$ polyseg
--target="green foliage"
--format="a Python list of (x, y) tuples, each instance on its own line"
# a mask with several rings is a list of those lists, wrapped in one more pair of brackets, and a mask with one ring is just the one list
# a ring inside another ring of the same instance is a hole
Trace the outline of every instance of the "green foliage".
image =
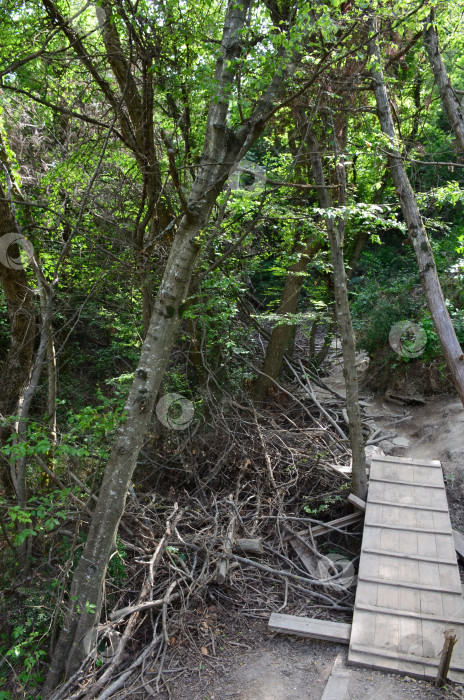
[(11, 535), (11, 540), (14, 546), (19, 546), (30, 536), (42, 535), (52, 531), (63, 521), (67, 518), (66, 505), (71, 488), (62, 490), (56, 490), (45, 495), (32, 497), (28, 500), (27, 507), (21, 508), (17, 505), (9, 505), (4, 497), (0, 497), (0, 508), (7, 533)]
[[(42, 581), (38, 579), (35, 585), (23, 586), (17, 589), (17, 594), (20, 598), (21, 605), (13, 604), (4, 600), (0, 604), (3, 623), (0, 627), (4, 631), (0, 631), (0, 656), (5, 657), (16, 673), (16, 678), (22, 689), (22, 697), (32, 700), (40, 697), (38, 690), (44, 679), (44, 672), (46, 668), (43, 662), (47, 655), (47, 637), (52, 619), (54, 609), (53, 602), (58, 584), (57, 580)], [(2, 665), (0, 669), (0, 687), (6, 682), (8, 666)], [(9, 628), (5, 630), (5, 620), (8, 621)]]
[(126, 561), (127, 557), (126, 548), (124, 544), (117, 535), (116, 542), (116, 550), (110, 560), (107, 572), (107, 577), (113, 580), (114, 585), (119, 588), (123, 585), (127, 577)]
[(353, 323), (356, 333), (358, 345), (370, 354), (374, 353), (376, 349), (387, 345), (390, 331), (395, 323), (405, 320), (416, 320), (424, 304), (422, 291), (416, 274), (399, 274), (382, 280), (372, 276), (360, 281), (353, 281), (353, 299), (352, 303)]

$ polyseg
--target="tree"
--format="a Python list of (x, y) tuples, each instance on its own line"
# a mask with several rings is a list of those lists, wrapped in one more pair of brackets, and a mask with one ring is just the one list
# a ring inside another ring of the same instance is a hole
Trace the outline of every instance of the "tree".
[(437, 29), (434, 23), (434, 11), (432, 11), (425, 24), (424, 33), (424, 43), (435, 80), (444, 109), (448, 117), (452, 130), (456, 137), (460, 149), (464, 154), (464, 117), (462, 105), (454, 89), (448, 74), (439, 49), (438, 34)]
[[(238, 163), (261, 134), (267, 121), (276, 111), (284, 82), (295, 68), (285, 50), (277, 49), (266, 84), (248, 117), (235, 130), (228, 126), (230, 103), (245, 47), (247, 19), (250, 9), (249, 1), (230, 0), (225, 14), (222, 37), (214, 74), (215, 90), (209, 105), (203, 153), (196, 177), (173, 241), (134, 378), (125, 407), (126, 421), (119, 427), (105, 472), (84, 550), (73, 576), (68, 613), (54, 653), (44, 689), (45, 696), (59, 683), (63, 673), (69, 674), (77, 669), (92, 647), (101, 610), (103, 582), (124, 507), (128, 486), (153, 412), (155, 400), (181, 321), (181, 306), (187, 295), (190, 279), (202, 246), (202, 232), (208, 221), (212, 207), (234, 167)], [(315, 70), (311, 80), (317, 79)]]
[[(160, 164), (157, 154), (153, 122), (154, 108), (153, 59), (155, 55), (153, 46), (147, 47), (143, 31), (138, 29), (133, 17), (129, 17), (119, 8), (124, 23), (133, 39), (130, 49), (136, 51), (136, 57), (126, 57), (118, 30), (118, 8), (107, 1), (98, 4), (96, 11), (107, 60), (120, 91), (118, 96), (105, 75), (89, 53), (81, 36), (64, 17), (53, 0), (43, 0), (43, 4), (52, 23), (58, 25), (111, 108), (120, 125), (120, 137), (124, 144), (133, 153), (143, 181), (143, 190), (132, 237), (132, 243), (137, 254), (137, 266), (142, 291), (144, 332), (146, 333), (153, 308), (153, 282), (150, 270), (150, 255), (154, 242), (173, 219), (172, 208), (163, 181)], [(132, 72), (141, 64), (141, 80), (137, 82)]]
[(453, 380), (461, 400), (464, 406), (464, 355), (448, 312), (438, 276), (433, 252), (424, 226), (415, 195), (408, 178), (398, 146), (397, 137), (389, 103), (377, 37), (377, 20), (371, 16), (368, 25), (370, 36), (368, 44), (371, 61), (370, 70), (381, 128), (387, 140), (385, 146), (391, 174), (407, 227), (409, 237), (414, 249), (428, 306)]
[[(336, 316), (342, 346), (343, 368), (346, 390), (346, 408), (348, 416), (350, 441), (352, 456), (352, 476), (354, 493), (361, 499), (366, 499), (367, 483), (364, 444), (362, 430), (356, 362), (356, 345), (348, 297), (348, 285), (343, 250), (345, 235), (345, 216), (334, 211), (334, 206), (344, 206), (346, 201), (346, 176), (344, 158), (337, 140), (337, 132), (333, 134), (335, 153), (333, 172), (337, 185), (337, 200), (333, 202), (326, 184), (320, 146), (314, 130), (310, 127), (308, 137), (311, 154), (311, 163), (319, 201), (321, 208), (329, 211), (326, 217), (326, 226), (329, 242), (333, 269)], [(340, 133), (346, 133), (346, 121)]]

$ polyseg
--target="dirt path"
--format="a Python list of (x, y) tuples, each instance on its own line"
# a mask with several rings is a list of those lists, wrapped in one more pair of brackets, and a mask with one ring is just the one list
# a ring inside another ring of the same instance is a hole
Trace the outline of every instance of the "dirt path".
[[(245, 641), (239, 636), (236, 642), (231, 638), (228, 646), (195, 673), (169, 682), (171, 700), (219, 700), (230, 698), (237, 700), (321, 700), (337, 654), (346, 657), (346, 649), (337, 645), (276, 635), (267, 631), (267, 615), (263, 615), (261, 620), (256, 620), (252, 631)], [(381, 444), (385, 453), (401, 456), (412, 455), (419, 458), (439, 459), (443, 463), (453, 525), (464, 530), (464, 507), (461, 502), (464, 482), (464, 411), (460, 402), (453, 397), (443, 396), (428, 400), (425, 406), (399, 407), (380, 398), (373, 399), (369, 411), (378, 426), (396, 434), (396, 438)], [(344, 668), (342, 673), (349, 674), (346, 692), (326, 700), (394, 700), (414, 698), (428, 700), (439, 698), (464, 698), (464, 690), (456, 686), (440, 693), (434, 689), (433, 684), (398, 675), (352, 668)], [(340, 391), (343, 378), (336, 373), (331, 378), (331, 384)], [(399, 417), (407, 419), (392, 426), (387, 425)]]

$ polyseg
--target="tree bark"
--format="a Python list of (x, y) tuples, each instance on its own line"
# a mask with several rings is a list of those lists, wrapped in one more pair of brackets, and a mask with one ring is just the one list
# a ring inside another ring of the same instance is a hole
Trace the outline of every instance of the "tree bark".
[[(280, 324), (274, 326), (267, 348), (261, 374), (257, 378), (254, 390), (254, 398), (258, 401), (262, 401), (273, 383), (268, 377), (276, 379), (281, 370), (284, 356), (288, 345), (292, 338), (292, 331), (294, 327), (290, 324)], [(309, 260), (318, 252), (322, 244), (318, 241), (311, 239), (305, 244), (301, 242), (296, 247), (301, 256), (290, 268), (285, 283), (279, 308), (277, 314), (283, 316), (287, 314), (296, 314), (299, 298), (305, 278), (305, 273)]]
[[(337, 322), (341, 340), (343, 360), (343, 370), (346, 388), (346, 407), (348, 418), (350, 442), (352, 453), (352, 470), (353, 492), (364, 501), (367, 493), (367, 483), (364, 444), (359, 403), (359, 394), (356, 364), (356, 347), (347, 292), (347, 278), (345, 267), (343, 248), (345, 232), (345, 221), (343, 216), (335, 217), (331, 215), (326, 217), (326, 226), (330, 245), (334, 282), (334, 291)], [(321, 208), (328, 209), (334, 207), (325, 179), (320, 145), (314, 132), (311, 128), (308, 138), (311, 151), (311, 164), (318, 197)], [(339, 205), (344, 204), (345, 196), (345, 167), (341, 156), (336, 168), (339, 185)]]
[(73, 674), (94, 644), (96, 628), (101, 613), (103, 584), (110, 555), (114, 547), (118, 526), (124, 510), (127, 491), (152, 415), (156, 397), (181, 321), (181, 306), (187, 295), (190, 278), (201, 249), (200, 234), (208, 221), (212, 207), (234, 167), (262, 133), (265, 123), (274, 112), (282, 83), (293, 68), (288, 63), (279, 66), (251, 116), (234, 132), (226, 126), (232, 85), (244, 40), (242, 34), (249, 8), (249, 0), (230, 0), (226, 11), (220, 52), (216, 64), (214, 79), (216, 92), (209, 106), (203, 155), (185, 212), (174, 238), (133, 382), (125, 407), (125, 420), (118, 429), (103, 479), (84, 550), (73, 576), (66, 619), (57, 644), (43, 691), (45, 698), (60, 681), (64, 673)]
[[(7, 305), (10, 324), (10, 344), (8, 353), (2, 362), (2, 372), (3, 380), (0, 392), (0, 413), (3, 418), (18, 414), (20, 401), (24, 387), (28, 383), (32, 369), (35, 326), (35, 314), (33, 293), (29, 286), (25, 268), (13, 269), (0, 260), (0, 279)], [(5, 192), (0, 182), (0, 239), (6, 234), (14, 232), (19, 234), (14, 216)], [(8, 252), (13, 260), (19, 258), (19, 244), (14, 244), (9, 247)], [(0, 429), (0, 443), (5, 441), (12, 432), (8, 429)]]
[(459, 99), (452, 85), (440, 53), (439, 49), (437, 29), (434, 25), (434, 12), (432, 11), (425, 24), (424, 35), (424, 43), (429, 60), (435, 79), (443, 106), (460, 149), (464, 154), (464, 116), (462, 107)]
[[(50, 304), (53, 308), (52, 301), (49, 297), (53, 295), (53, 291), (49, 285), (45, 284), (40, 270), (38, 270), (37, 279), (40, 299), (43, 327), (41, 332), (46, 334), (47, 342), (46, 356), (47, 372), (47, 395), (46, 418), (48, 425), (51, 445), (55, 446), (57, 437), (56, 428), (57, 377), (57, 366), (51, 314), (47, 311)], [(53, 470), (53, 447), (47, 457), (47, 461), (49, 468)]]
[[(390, 108), (382, 67), (378, 41), (372, 37), (368, 43), (372, 63), (371, 74), (376, 101), (379, 120), (383, 133), (388, 137), (387, 156), (390, 169), (408, 231), (408, 235), (414, 249), (427, 302), (452, 378), (464, 406), (464, 356), (447, 309), (440, 283), (431, 246), (422, 219), (417, 202), (397, 146), (397, 138)], [(377, 32), (377, 22), (373, 16), (368, 23), (369, 32), (373, 34)]]

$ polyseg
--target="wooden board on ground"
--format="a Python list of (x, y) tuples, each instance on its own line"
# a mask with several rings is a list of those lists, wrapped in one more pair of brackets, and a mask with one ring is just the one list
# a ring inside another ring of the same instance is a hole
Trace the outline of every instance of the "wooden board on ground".
[(353, 494), (350, 494), (347, 499), (358, 511), (365, 512), (366, 506), (366, 502), (360, 498)]
[(272, 613), (268, 625), (271, 631), (329, 641), (348, 644), (350, 639), (351, 629), (351, 624), (315, 619), (306, 617), (289, 615), (276, 613)]
[(318, 559), (314, 553), (300, 540), (296, 538), (293, 538), (288, 541), (298, 556), (305, 568), (312, 577), (317, 576)]
[(375, 456), (372, 460), (370, 485), (367, 498), (363, 538), (348, 661), (352, 664), (431, 679), (436, 677), (445, 631), (454, 627), (458, 639), (451, 661), (449, 679), (464, 683), (464, 604), (442, 472), (438, 461), (409, 458)]
[[(334, 531), (334, 528), (343, 529), (350, 525), (361, 522), (364, 516), (362, 512), (357, 512), (328, 522), (324, 525), (319, 525), (312, 527), (312, 534), (314, 538)], [(304, 536), (304, 533), (300, 533)]]

